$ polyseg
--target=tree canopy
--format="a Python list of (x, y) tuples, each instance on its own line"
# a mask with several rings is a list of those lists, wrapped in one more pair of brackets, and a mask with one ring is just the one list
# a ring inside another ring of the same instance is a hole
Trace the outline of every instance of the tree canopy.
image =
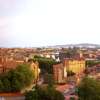
[(98, 64), (100, 64), (100, 60), (87, 60), (86, 63), (87, 68), (88, 67), (92, 67)]
[(34, 56), (34, 58), (30, 60), (37, 61), (39, 62), (39, 66), (41, 70), (42, 75), (44, 73), (52, 74), (53, 72), (53, 65), (57, 63), (54, 59), (42, 57), (38, 56)]
[(72, 71), (68, 70), (67, 72), (67, 76), (74, 76), (76, 74)]
[(43, 88), (38, 86), (34, 88), (36, 89), (33, 91), (31, 91), (27, 92), (25, 98), (26, 96), (26, 100), (64, 100), (64, 97), (62, 93), (58, 91), (53, 88), (49, 89), (51, 88)]
[(79, 85), (78, 88), (78, 97), (79, 95), (80, 100), (100, 100), (100, 82), (94, 79), (87, 77), (83, 78), (83, 79)]
[(31, 85), (34, 78), (34, 74), (31, 70), (28, 65), (23, 65), (25, 64), (21, 65), (17, 65), (19, 66), (15, 69), (12, 69), (8, 72), (2, 74), (4, 75), (0, 75), (0, 92), (17, 92), (22, 90), (20, 89), (22, 89), (30, 85), (30, 83)]
[(47, 78), (48, 82), (48, 83), (49, 84), (45, 85), (38, 86), (37, 83), (35, 87), (32, 88), (34, 89), (28, 92), (26, 92), (25, 97), (26, 99), (24, 100), (64, 100), (64, 95), (60, 92), (55, 89), (53, 78), (51, 74), (48, 74), (47, 76), (48, 80)]

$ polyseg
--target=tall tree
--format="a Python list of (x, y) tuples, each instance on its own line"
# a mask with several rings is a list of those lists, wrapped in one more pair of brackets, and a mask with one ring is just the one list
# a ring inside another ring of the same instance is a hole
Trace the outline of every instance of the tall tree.
[(35, 91), (29, 91), (27, 94), (26, 92), (25, 98), (26, 96), (26, 100), (64, 100), (65, 99), (62, 93), (54, 89), (43, 88), (38, 86), (35, 88)]
[(41, 73), (44, 74), (44, 73), (53, 74), (53, 64), (58, 63), (56, 61), (50, 58), (47, 58), (38, 56), (34, 56), (34, 58), (30, 60), (37, 61), (39, 62), (39, 66), (41, 69)]
[(100, 82), (94, 79), (87, 77), (83, 78), (83, 79), (79, 85), (78, 88), (78, 97), (79, 95), (80, 100), (100, 100)]
[(0, 92), (16, 92), (20, 91), (24, 88), (25, 88), (30, 85), (31, 85), (34, 79), (34, 73), (33, 72), (28, 65), (20, 65), (15, 69), (13, 71), (13, 69), (8, 72), (7, 72), (2, 75), (0, 75)]

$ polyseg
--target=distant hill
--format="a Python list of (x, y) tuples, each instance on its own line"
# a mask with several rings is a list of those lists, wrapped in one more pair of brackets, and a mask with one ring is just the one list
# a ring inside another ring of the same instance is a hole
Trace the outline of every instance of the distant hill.
[(74, 47), (87, 48), (100, 48), (100, 45), (96, 44), (83, 43), (79, 44), (71, 44), (61, 45), (49, 46), (47, 47), (56, 48), (65, 48)]

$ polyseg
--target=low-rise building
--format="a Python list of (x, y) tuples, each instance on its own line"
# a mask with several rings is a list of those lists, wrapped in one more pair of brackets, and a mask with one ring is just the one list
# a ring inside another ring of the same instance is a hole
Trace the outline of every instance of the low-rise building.
[(65, 83), (67, 76), (66, 67), (64, 67), (62, 63), (54, 65), (53, 64), (53, 68), (54, 78), (57, 83)]
[(32, 62), (30, 65), (32, 72), (33, 70), (34, 76), (34, 82), (37, 82), (39, 79), (40, 70), (38, 62)]
[(11, 69), (15, 69), (17, 66), (18, 65), (26, 63), (22, 60), (16, 60), (5, 58), (0, 58), (0, 73), (6, 72), (10, 70)]
[(18, 93), (0, 93), (0, 100), (25, 100), (25, 98), (24, 94)]
[(12, 69), (15, 69), (18, 65), (23, 64), (28, 64), (33, 72), (34, 76), (34, 81), (36, 81), (40, 78), (39, 77), (40, 70), (38, 62), (26, 62), (22, 60), (12, 60), (14, 59), (11, 60), (6, 58), (2, 58), (1, 60), (0, 58), (0, 73), (6, 72)]
[(85, 60), (83, 59), (64, 59), (63, 63), (64, 65), (65, 68), (66, 66), (67, 71), (71, 71), (77, 74), (78, 74), (82, 73), (85, 69)]

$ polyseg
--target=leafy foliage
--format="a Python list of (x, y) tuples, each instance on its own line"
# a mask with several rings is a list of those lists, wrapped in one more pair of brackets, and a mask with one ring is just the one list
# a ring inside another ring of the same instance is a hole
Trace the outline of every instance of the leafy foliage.
[(53, 72), (53, 65), (57, 63), (56, 61), (50, 58), (47, 58), (38, 56), (34, 56), (34, 58), (30, 60), (37, 61), (39, 62), (39, 66), (42, 72), (43, 73), (41, 74), (46, 73), (52, 74)]
[(50, 87), (54, 85), (54, 79), (52, 74), (50, 74), (46, 73), (44, 76), (44, 83), (48, 84)]
[(34, 77), (34, 73), (33, 72), (29, 67), (28, 65), (19, 65), (16, 70), (18, 70), (16, 71), (20, 73), (20, 79), (19, 79), (21, 82), (21, 84), (22, 82), (24, 87), (29, 86), (32, 82)]
[(4, 86), (2, 81), (0, 79), (0, 91), (1, 93), (4, 89)]
[(70, 100), (76, 100), (75, 97), (70, 97)]
[(78, 95), (80, 99), (81, 100), (100, 100), (100, 82), (94, 79), (87, 77), (85, 77), (81, 82), (78, 87)]
[(88, 67), (92, 67), (98, 64), (100, 64), (100, 63), (99, 59), (98, 61), (94, 60), (96, 61), (87, 60), (89, 61), (86, 61), (86, 66)]
[(35, 91), (31, 91), (26, 93), (26, 100), (64, 100), (64, 96), (62, 95), (63, 94), (58, 91), (52, 88), (50, 89), (46, 88), (42, 88), (38, 86), (36, 86), (35, 89)]
[(19, 91), (27, 86), (29, 86), (32, 82), (34, 78), (34, 74), (33, 73), (29, 67), (28, 65), (19, 65), (14, 71), (13, 69), (6, 73), (3, 74), (5, 75), (0, 75), (0, 92), (15, 92)]
[(71, 71), (67, 71), (67, 76), (71, 76), (75, 75), (75, 73)]

